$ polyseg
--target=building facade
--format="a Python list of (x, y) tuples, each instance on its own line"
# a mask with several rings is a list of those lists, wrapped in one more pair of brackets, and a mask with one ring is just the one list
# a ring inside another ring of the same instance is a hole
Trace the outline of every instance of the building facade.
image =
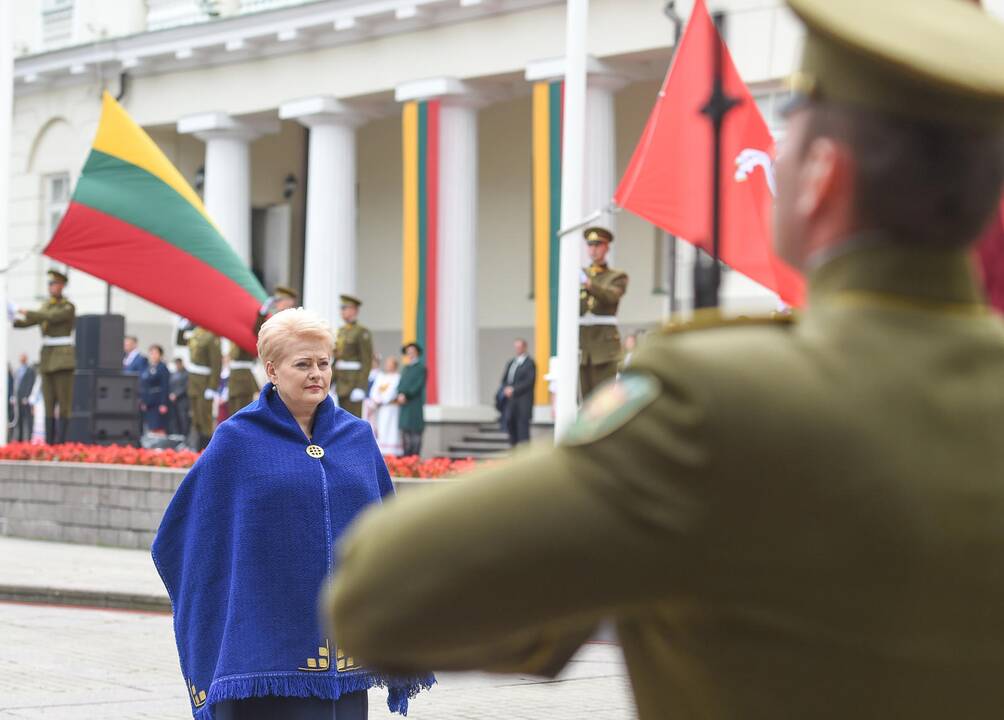
[[(379, 353), (396, 353), (403, 334), (421, 331), (436, 350), (436, 393), (430, 417), (485, 417), (515, 337), (526, 337), (542, 368), (549, 353), (536, 342), (541, 305), (535, 234), (544, 195), (534, 176), (534, 154), (560, 106), (565, 4), (554, 0), (25, 0), (16, 4), (15, 81), (8, 253), (26, 258), (10, 274), (8, 297), (17, 305), (32, 306), (44, 296), (47, 259), (38, 254), (58, 224), (95, 133), (104, 89), (114, 94), (198, 191), (226, 237), (267, 286), (289, 283), (303, 291), (304, 304), (338, 321), (338, 293), (349, 292), (363, 298), (361, 321), (373, 330)], [(660, 0), (591, 0), (590, 11), (585, 208), (605, 210), (653, 105), (671, 58), (674, 29)], [(689, 312), (693, 252), (635, 216), (605, 211), (599, 220), (616, 232), (612, 263), (630, 273), (630, 286), (621, 307), (622, 331), (656, 327), (673, 311)], [(728, 42), (738, 67), (774, 131), (781, 132), (776, 108), (799, 49), (799, 28), (779, 0), (727, 0), (716, 5), (729, 12)], [(126, 316), (128, 331), (147, 343), (171, 344), (174, 316), (134, 296), (113, 288), (109, 307)], [(734, 272), (727, 272), (724, 287), (725, 308), (736, 312), (770, 311), (778, 304), (773, 295)], [(106, 311), (105, 283), (73, 270), (67, 292), (82, 314)], [(38, 334), (25, 331), (11, 334), (8, 354), (37, 356)], [(692, 2), (675, 3), (685, 18)]]

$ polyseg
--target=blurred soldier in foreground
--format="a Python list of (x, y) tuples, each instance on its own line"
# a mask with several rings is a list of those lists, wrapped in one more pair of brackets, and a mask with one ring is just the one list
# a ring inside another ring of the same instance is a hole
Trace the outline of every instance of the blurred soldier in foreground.
[(42, 345), (38, 370), (41, 376), (45, 410), (45, 439), (48, 444), (65, 442), (71, 412), (75, 358), (73, 332), (75, 325), (75, 305), (62, 295), (69, 278), (60, 271), (50, 270), (48, 274), (48, 285), (49, 299), (37, 310), (18, 309), (14, 311), (14, 327), (21, 328), (39, 325), (42, 333)]
[(334, 384), (338, 399), (339, 406), (357, 417), (362, 417), (362, 402), (368, 394), (368, 381), (373, 356), (372, 337), (369, 330), (358, 323), (359, 308), (363, 302), (352, 295), (341, 295), (341, 316), (344, 324), (337, 331), (335, 354), (336, 358)]
[(580, 361), (579, 368), (581, 397), (586, 399), (596, 387), (616, 375), (621, 355), (621, 342), (616, 317), (620, 301), (627, 289), (628, 277), (625, 272), (608, 267), (606, 260), (610, 244), (615, 238), (610, 231), (601, 227), (590, 227), (583, 232), (592, 264), (581, 271), (579, 327)]
[(641, 718), (923, 719), (1001, 717), (1004, 650), (1004, 475), (1004, 325), (988, 312), (973, 275), (970, 248), (999, 200), (1004, 174), (1004, 27), (960, 0), (787, 0), (809, 29), (783, 150), (777, 162), (776, 247), (810, 281), (808, 308), (797, 322), (705, 320), (690, 330), (649, 334), (620, 380), (599, 390), (558, 449), (543, 449), (459, 483), (396, 501), (365, 515), (345, 542), (326, 604), (341, 646), (365, 665), (395, 672), (476, 668), (555, 674), (603, 617), (615, 619)]
[[(227, 409), (231, 415), (251, 403), (259, 389), (253, 370), (256, 356), (244, 350), (235, 343), (231, 343), (229, 355), (229, 369)], [(254, 333), (256, 337), (261, 326), (270, 316), (282, 310), (295, 306), (298, 297), (296, 291), (284, 286), (276, 286), (272, 295), (260, 309), (255, 322)]]
[(202, 450), (207, 446), (214, 430), (213, 409), (213, 401), (217, 395), (222, 365), (221, 345), (218, 337), (202, 327), (195, 327), (188, 342), (190, 360), (187, 366), (188, 376), (188, 393), (191, 416), (191, 427), (195, 435), (195, 449)]

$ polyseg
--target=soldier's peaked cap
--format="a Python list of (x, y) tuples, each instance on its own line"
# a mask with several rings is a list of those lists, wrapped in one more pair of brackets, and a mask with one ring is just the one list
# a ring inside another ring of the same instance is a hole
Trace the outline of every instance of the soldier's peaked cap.
[(63, 272), (55, 269), (51, 269), (47, 271), (48, 280), (50, 281), (60, 282), (64, 284), (68, 283), (68, 276)]
[(279, 285), (274, 286), (274, 295), (283, 297), (287, 297), (296, 300), (298, 297), (298, 293), (293, 289), (287, 286)]
[(613, 233), (605, 228), (596, 226), (594, 227), (589, 227), (583, 231), (583, 235), (587, 243), (604, 242), (612, 243), (614, 239)]
[(793, 11), (805, 23), (807, 31), (800, 69), (790, 79), (796, 102), (807, 99), (827, 100), (912, 118), (966, 126), (1004, 126), (1004, 25), (974, 3), (961, 0), (786, 0)]
[(340, 301), (342, 306), (351, 306), (358, 307), (362, 305), (362, 301), (354, 296), (346, 294), (342, 294), (340, 297)]

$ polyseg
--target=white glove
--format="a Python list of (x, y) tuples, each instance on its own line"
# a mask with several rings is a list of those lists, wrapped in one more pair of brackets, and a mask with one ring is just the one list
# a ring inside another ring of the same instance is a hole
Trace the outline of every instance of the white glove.
[(216, 397), (216, 393), (214, 390), (207, 388), (204, 392), (204, 399), (208, 400), (212, 400)]
[(588, 277), (585, 271), (581, 269), (580, 270), (580, 284), (584, 284), (588, 281)]
[(8, 302), (8, 317), (10, 321), (15, 321), (17, 314), (17, 306), (12, 302)]
[(359, 402), (363, 401), (366, 397), (366, 391), (360, 388), (356, 388), (351, 391), (349, 398), (351, 402)]

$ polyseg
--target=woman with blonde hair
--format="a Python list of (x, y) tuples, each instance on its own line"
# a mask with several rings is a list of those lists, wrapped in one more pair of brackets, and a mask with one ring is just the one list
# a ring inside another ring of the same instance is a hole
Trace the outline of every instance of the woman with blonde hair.
[(177, 647), (195, 719), (244, 720), (266, 718), (359, 720), (368, 717), (367, 690), (376, 685), (387, 686), (389, 709), (405, 714), (409, 699), (434, 682), (434, 677), (394, 678), (374, 674), (341, 653), (337, 640), (320, 625), (316, 605), (323, 579), (333, 568), (332, 547), (348, 524), (365, 507), (393, 494), (392, 484), (369, 424), (336, 407), (329, 396), (334, 338), (327, 321), (301, 308), (279, 311), (260, 328), (257, 348), (269, 379), (257, 400), (220, 425), (209, 445), (179, 487), (164, 516), (153, 545), (153, 557), (172, 601)]

